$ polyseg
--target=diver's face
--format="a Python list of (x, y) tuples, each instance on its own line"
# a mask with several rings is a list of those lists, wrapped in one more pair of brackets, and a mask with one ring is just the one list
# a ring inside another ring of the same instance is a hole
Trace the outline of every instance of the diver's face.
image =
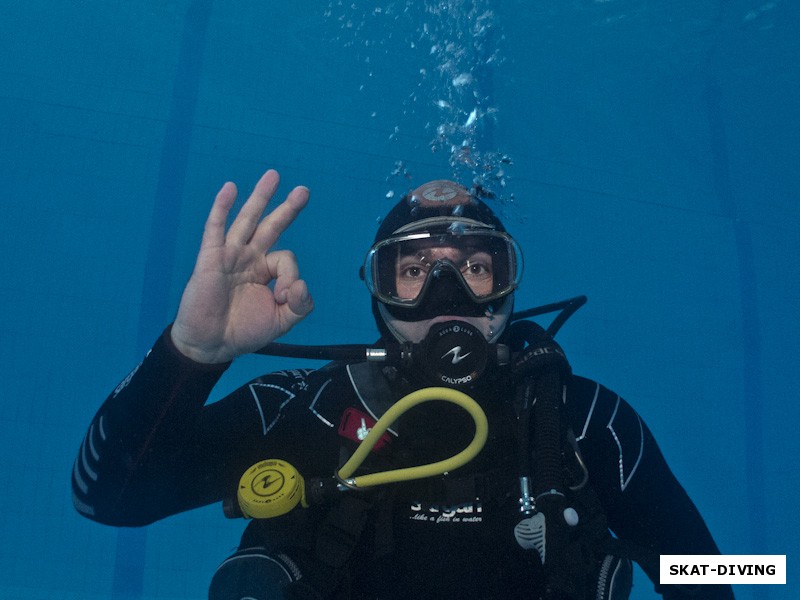
[[(374, 269), (376, 285), (388, 298), (377, 305), (382, 319), (396, 339), (402, 342), (419, 343), (426, 337), (431, 326), (442, 321), (457, 320), (468, 322), (482, 332), (488, 341), (494, 342), (502, 332), (510, 316), (513, 305), (513, 293), (490, 304), (489, 298), (497, 294), (497, 287), (509, 273), (516, 273), (516, 263), (510, 262), (519, 255), (503, 236), (475, 235), (434, 235), (426, 237), (414, 237), (383, 246), (375, 256), (378, 265), (383, 260), (384, 269)], [(405, 300), (408, 305), (418, 302), (413, 309), (403, 309), (402, 304)], [(403, 315), (402, 310), (412, 310), (417, 313), (413, 317)], [(390, 307), (393, 301), (401, 304)]]
[(421, 292), (428, 278), (436, 275), (436, 270), (446, 264), (454, 268), (460, 274), (463, 281), (478, 298), (486, 296), (493, 291), (492, 257), (484, 250), (469, 247), (439, 246), (428, 243), (404, 248), (403, 253), (399, 254), (395, 267), (395, 281), (397, 296), (404, 299), (416, 299)]
[[(412, 300), (418, 297), (423, 290), (428, 278), (437, 276), (437, 271), (446, 265), (459, 273), (465, 285), (479, 298), (488, 295), (493, 291), (494, 277), (491, 257), (488, 252), (476, 247), (462, 247), (439, 245), (427, 241), (404, 246), (403, 251), (398, 253), (395, 265), (395, 284), (397, 297)], [(444, 314), (420, 321), (404, 321), (396, 318), (389, 314), (384, 306), (380, 307), (385, 322), (398, 339), (418, 343), (423, 340), (434, 323), (455, 319), (467, 322), (481, 331), (487, 340), (493, 341), (503, 329), (513, 303), (508, 297), (496, 315), (487, 311), (483, 316), (469, 316)]]

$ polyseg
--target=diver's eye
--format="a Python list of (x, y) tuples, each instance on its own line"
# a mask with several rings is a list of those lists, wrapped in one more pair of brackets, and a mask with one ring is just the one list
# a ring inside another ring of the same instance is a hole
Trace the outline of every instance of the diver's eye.
[(422, 265), (408, 265), (403, 267), (399, 271), (399, 276), (404, 279), (413, 279), (424, 278), (427, 272)]
[(481, 297), (487, 296), (492, 293), (493, 285), (493, 273), (491, 257), (488, 253), (479, 252), (470, 255), (462, 264), (460, 271), (465, 282), (476, 296)]
[(429, 268), (427, 265), (421, 263), (417, 260), (401, 260), (396, 267), (396, 278), (395, 283), (396, 293), (399, 298), (410, 299), (416, 298), (420, 293), (428, 274)]
[(471, 255), (463, 262), (460, 270), (465, 279), (486, 279), (492, 277), (492, 266), (491, 257), (486, 253), (480, 252)]
[(467, 263), (462, 271), (465, 276), (479, 277), (489, 275), (492, 273), (487, 266), (479, 263)]

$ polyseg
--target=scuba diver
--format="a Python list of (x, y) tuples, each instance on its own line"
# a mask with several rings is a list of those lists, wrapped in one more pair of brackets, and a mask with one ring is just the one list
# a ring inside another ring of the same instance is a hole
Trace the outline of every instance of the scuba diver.
[(83, 516), (113, 526), (141, 526), (198, 507), (222, 501), (227, 517), (249, 517), (237, 551), (221, 563), (210, 582), (210, 600), (271, 599), (359, 600), (442, 599), (624, 600), (631, 594), (633, 561), (642, 567), (660, 595), (669, 600), (731, 600), (731, 586), (659, 586), (659, 554), (716, 554), (720, 553), (700, 514), (670, 470), (645, 423), (629, 404), (598, 382), (573, 374), (565, 353), (552, 336), (581, 301), (570, 302), (547, 329), (522, 317), (542, 312), (513, 313), (514, 295), (522, 276), (522, 250), (479, 193), (449, 181), (431, 181), (408, 193), (384, 218), (360, 271), (370, 293), (381, 341), (372, 347), (345, 348), (322, 368), (280, 371), (256, 378), (217, 402), (205, 404), (213, 388), (235, 357), (254, 352), (281, 352), (274, 342), (311, 312), (314, 304), (291, 251), (270, 250), (308, 202), (309, 190), (298, 186), (266, 216), (262, 216), (279, 183), (276, 171), (266, 172), (228, 229), (225, 222), (238, 192), (230, 182), (219, 191), (207, 220), (195, 269), (185, 289), (176, 318), (136, 368), (110, 394), (91, 423), (77, 456), (72, 475), (74, 505)]

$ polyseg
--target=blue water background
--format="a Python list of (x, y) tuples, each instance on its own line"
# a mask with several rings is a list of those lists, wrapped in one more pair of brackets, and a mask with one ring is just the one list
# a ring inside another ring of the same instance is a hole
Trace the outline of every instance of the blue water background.
[[(0, 294), (0, 362), (3, 378), (0, 425), (0, 597), (8, 599), (203, 598), (213, 569), (235, 548), (243, 523), (224, 520), (219, 505), (180, 515), (140, 530), (115, 530), (80, 518), (71, 506), (69, 479), (75, 451), (96, 408), (172, 319), (195, 256), (206, 212), (220, 184), (233, 179), (246, 194), (267, 166), (281, 171), (284, 192), (300, 183), (312, 188), (312, 202), (280, 244), (295, 251), (318, 307), (285, 341), (303, 343), (373, 342), (377, 334), (357, 271), (380, 217), (402, 192), (429, 179), (453, 176), (449, 149), (431, 150), (436, 124), (469, 118), (470, 103), (445, 114), (438, 100), (462, 102), (434, 76), (440, 64), (422, 25), (444, 17), (422, 10), (423, 3), (273, 2), (207, 0), (43, 2), (5, 2), (0, 27)], [(672, 467), (702, 511), (724, 554), (788, 554), (788, 585), (737, 587), (740, 600), (797, 598), (800, 471), (798, 467), (800, 248), (800, 9), (794, 0), (715, 1), (573, 0), (566, 2), (506, 0), (480, 3), (491, 9), (491, 32), (477, 49), (463, 34), (487, 113), (473, 148), (506, 154), (513, 160), (493, 181), (504, 201), (498, 206), (528, 259), (518, 309), (585, 293), (590, 299), (558, 335), (577, 372), (600, 380), (633, 403), (651, 427)], [(247, 356), (234, 364), (215, 391), (215, 399), (253, 375), (299, 362)], [(639, 572), (634, 599), (656, 598)], [(449, 2), (453, 10), (468, 10), (471, 2)]]

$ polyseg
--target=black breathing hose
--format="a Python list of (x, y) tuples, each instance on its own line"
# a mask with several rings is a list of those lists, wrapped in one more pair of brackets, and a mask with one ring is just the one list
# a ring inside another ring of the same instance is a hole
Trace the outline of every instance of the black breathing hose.
[[(404, 360), (407, 348), (397, 345), (384, 348), (361, 344), (349, 344), (320, 346), (316, 345), (300, 345), (277, 343), (271, 343), (254, 352), (256, 354), (322, 360), (345, 361), (360, 361), (367, 360), (393, 362)], [(587, 300), (585, 294), (562, 301), (514, 313), (510, 316), (512, 322), (530, 317), (560, 311), (547, 328), (546, 333), (552, 337), (556, 334), (561, 327)]]
[(562, 384), (560, 373), (554, 370), (548, 370), (532, 380), (528, 379), (526, 386), (533, 386), (533, 393), (536, 401), (532, 408), (536, 434), (533, 441), (534, 473), (534, 497), (552, 491), (563, 493), (563, 480), (561, 451), (559, 394)]

